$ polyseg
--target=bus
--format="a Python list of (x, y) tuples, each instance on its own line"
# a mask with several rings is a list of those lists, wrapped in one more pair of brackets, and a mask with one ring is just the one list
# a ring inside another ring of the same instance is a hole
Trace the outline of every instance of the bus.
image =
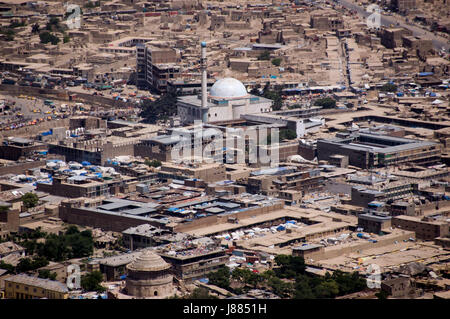
[(54, 103), (52, 100), (46, 99), (44, 102), (45, 105), (53, 105)]

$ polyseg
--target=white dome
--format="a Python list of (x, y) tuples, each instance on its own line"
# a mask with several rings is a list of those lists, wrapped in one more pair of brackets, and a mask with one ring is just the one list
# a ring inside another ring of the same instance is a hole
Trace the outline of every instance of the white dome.
[(219, 98), (230, 98), (243, 97), (249, 95), (245, 87), (239, 80), (232, 78), (224, 78), (215, 82), (213, 86), (211, 87), (209, 96)]

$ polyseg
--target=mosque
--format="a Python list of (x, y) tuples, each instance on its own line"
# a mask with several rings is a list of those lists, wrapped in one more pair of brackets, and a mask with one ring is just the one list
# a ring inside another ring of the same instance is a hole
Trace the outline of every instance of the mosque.
[(211, 122), (233, 120), (239, 119), (242, 114), (258, 114), (272, 111), (272, 107), (273, 101), (269, 99), (249, 94), (246, 88), (239, 80), (232, 78), (224, 78), (215, 82), (207, 95), (207, 99), (206, 106), (202, 106), (202, 98), (201, 94), (198, 95), (184, 96), (179, 97), (177, 105), (178, 109), (178, 114), (182, 124), (190, 124), (197, 120), (203, 121), (204, 123)]
[(272, 110), (273, 101), (262, 97), (252, 95), (248, 93), (246, 88), (239, 80), (232, 78), (224, 78), (215, 82), (208, 94), (207, 87), (206, 42), (201, 42), (201, 71), (202, 75), (201, 88), (201, 93), (198, 95), (182, 96), (178, 98), (177, 104), (178, 114), (182, 125), (191, 124), (195, 121), (201, 121), (204, 123), (221, 121), (238, 120), (243, 114), (259, 114), (269, 112)]

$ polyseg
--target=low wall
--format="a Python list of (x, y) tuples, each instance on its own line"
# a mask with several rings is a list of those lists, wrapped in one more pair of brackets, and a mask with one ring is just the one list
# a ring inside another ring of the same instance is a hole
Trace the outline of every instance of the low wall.
[(282, 209), (285, 206), (281, 203), (270, 206), (260, 207), (237, 213), (229, 215), (221, 216), (211, 216), (198, 219), (191, 222), (176, 226), (173, 231), (180, 232), (184, 232), (191, 231), (197, 229), (206, 227), (217, 224), (224, 223), (228, 222), (229, 217), (240, 219), (250, 218), (249, 217), (268, 213), (273, 211)]
[(59, 207), (59, 216), (64, 222), (84, 226), (88, 226), (96, 228), (100, 228), (105, 231), (121, 232), (131, 227), (136, 227), (143, 224), (149, 224), (160, 228), (164, 228), (164, 225), (148, 219), (136, 217), (128, 215), (117, 215), (102, 213), (85, 209), (68, 207), (61, 205)]
[(416, 238), (414, 232), (409, 231), (405, 231), (397, 234), (389, 234), (377, 239), (376, 243), (365, 241), (361, 242), (361, 243), (346, 247), (333, 246), (331, 247), (325, 247), (323, 250), (309, 254), (305, 254), (305, 258), (311, 258), (314, 260), (322, 260), (334, 258), (347, 254), (353, 253), (367, 249), (379, 248), (388, 245), (392, 244), (396, 241), (400, 242), (404, 240), (409, 240), (409, 238)]

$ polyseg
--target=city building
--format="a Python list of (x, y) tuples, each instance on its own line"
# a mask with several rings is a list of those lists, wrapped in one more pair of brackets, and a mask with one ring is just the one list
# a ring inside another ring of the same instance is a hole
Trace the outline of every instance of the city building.
[(141, 298), (165, 298), (174, 295), (173, 282), (173, 277), (170, 271), (171, 265), (167, 263), (159, 256), (155, 253), (149, 250), (145, 250), (132, 262), (126, 266), (128, 274), (127, 274), (125, 291), (129, 295)]
[(63, 284), (57, 281), (47, 279), (43, 279), (23, 274), (11, 276), (5, 279), (5, 298), (10, 299), (68, 299), (68, 288)]
[(180, 96), (177, 103), (178, 111), (178, 115), (181, 119), (181, 123), (186, 124), (194, 123), (194, 121), (202, 121), (206, 123), (231, 120), (237, 120), (241, 118), (241, 115), (248, 114), (258, 114), (272, 111), (272, 107), (273, 101), (265, 98), (249, 94), (246, 88), (239, 80), (232, 78), (223, 78), (214, 83), (208, 94), (207, 103), (204, 107), (202, 103), (201, 95)]
[(317, 144), (317, 155), (319, 160), (329, 160), (330, 156), (338, 155), (345, 155), (349, 157), (349, 165), (365, 169), (379, 167), (393, 166), (406, 163), (427, 164), (437, 163), (440, 159), (441, 149), (439, 144), (431, 141), (423, 141), (389, 136), (364, 133), (357, 133), (353, 134), (346, 134), (330, 139), (318, 139)]

